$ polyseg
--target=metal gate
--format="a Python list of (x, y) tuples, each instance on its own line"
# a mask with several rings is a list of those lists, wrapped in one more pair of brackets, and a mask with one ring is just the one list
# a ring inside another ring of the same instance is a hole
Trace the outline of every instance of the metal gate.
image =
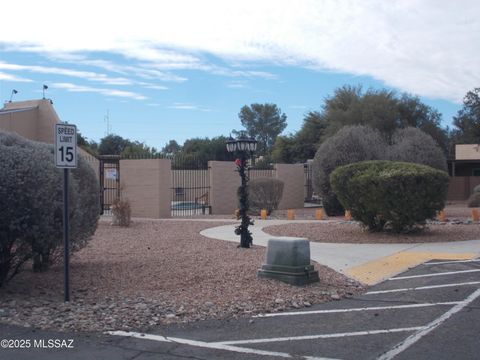
[(313, 185), (313, 174), (312, 163), (308, 162), (304, 164), (304, 199), (305, 203), (321, 204), (321, 198), (315, 193)]
[(172, 187), (171, 190), (171, 216), (182, 216), (205, 215), (211, 214), (210, 195), (210, 182), (208, 164), (208, 160), (203, 160), (193, 155), (188, 154), (186, 155), (176, 155), (171, 160)]
[(100, 194), (101, 208), (101, 214), (110, 213), (112, 204), (115, 199), (120, 198), (120, 156), (116, 155), (102, 155), (98, 157), (99, 163)]

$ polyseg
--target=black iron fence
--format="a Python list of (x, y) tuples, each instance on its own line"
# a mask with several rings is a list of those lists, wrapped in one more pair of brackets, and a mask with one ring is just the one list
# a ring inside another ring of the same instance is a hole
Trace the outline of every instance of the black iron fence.
[(181, 216), (204, 215), (211, 213), (210, 196), (210, 183), (208, 163), (202, 159), (189, 154), (190, 155), (176, 155), (170, 158), (171, 162), (172, 185), (171, 192), (171, 215), (175, 217)]
[(304, 199), (305, 203), (308, 203), (321, 204), (321, 198), (315, 193), (313, 183), (313, 170), (311, 162), (309, 162), (304, 164)]
[(112, 155), (102, 155), (98, 156), (99, 166), (100, 195), (101, 209), (102, 214), (110, 212), (114, 200), (120, 198), (121, 191), (120, 186), (120, 156)]

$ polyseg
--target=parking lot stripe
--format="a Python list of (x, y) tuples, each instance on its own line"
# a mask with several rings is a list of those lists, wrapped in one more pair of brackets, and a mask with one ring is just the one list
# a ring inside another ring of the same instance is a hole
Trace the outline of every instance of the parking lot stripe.
[(480, 297), (480, 289), (478, 289), (472, 293), (472, 294), (448, 311), (441, 316), (431, 322), (418, 332), (410, 336), (406, 339), (395, 346), (390, 350), (378, 358), (377, 360), (389, 360), (393, 358), (397, 355), (404, 351), (415, 343), (423, 337), (432, 331), (452, 316), (457, 313), (463, 309), (476, 299)]
[(342, 338), (356, 336), (374, 335), (381, 334), (385, 334), (403, 332), (408, 332), (422, 330), (425, 328), (422, 326), (420, 327), (398, 328), (389, 329), (373, 330), (353, 332), (311, 335), (287, 337), (271, 338), (258, 339), (240, 340), (217, 342), (212, 344), (232, 345), (247, 344), (255, 344), (276, 342), (295, 341), (336, 338)]
[(475, 285), (480, 284), (480, 280), (475, 282), (471, 282), (457, 283), (448, 284), (436, 285), (419, 287), (405, 288), (387, 290), (371, 291), (364, 294), (366, 295), (381, 294), (397, 292), (410, 291), (424, 290), (431, 289), (449, 287), (462, 286)]
[(170, 342), (172, 341), (163, 336), (159, 335), (142, 333), (123, 331), (109, 331), (105, 334), (119, 336), (131, 337), (149, 340), (164, 342)]
[(473, 269), (469, 270), (465, 270), (457, 271), (445, 272), (426, 274), (407, 276), (394, 277), (387, 279), (390, 280), (398, 280), (411, 279), (424, 277), (441, 276), (452, 275), (465, 273), (480, 272), (480, 269)]
[[(197, 347), (220, 350), (243, 353), (267, 356), (271, 356), (285, 358), (293, 358), (290, 354), (286, 353), (269, 351), (260, 350), (241, 347), (230, 346), (226, 344), (218, 343), (212, 343), (179, 338), (171, 337), (165, 337), (160, 335), (140, 333), (136, 332), (114, 331), (109, 331), (105, 334), (112, 335), (130, 337), (149, 340), (164, 342), (168, 342), (188, 345)], [(327, 359), (330, 360), (336, 360), (334, 359)]]
[(354, 312), (369, 311), (384, 310), (401, 309), (416, 308), (438, 306), (444, 305), (445, 306), (449, 306), (458, 304), (458, 302), (440, 302), (436, 303), (430, 303), (412, 304), (400, 305), (388, 306), (366, 307), (358, 308), (336, 309), (323, 310), (301, 311), (289, 312), (275, 313), (261, 314), (252, 317), (260, 318), (286, 316), (310, 315), (315, 314), (343, 313)]
[(428, 262), (422, 264), (424, 265), (439, 265), (446, 264), (461, 263), (478, 262), (480, 262), (480, 259), (474, 259), (472, 260), (460, 260), (446, 261), (432, 262)]
[(427, 261), (436, 259), (439, 260), (468, 260), (479, 257), (477, 253), (447, 253), (423, 252), (403, 251), (350, 268), (346, 270), (346, 275), (354, 278), (359, 281), (368, 285), (373, 285), (378, 283), (381, 281)]

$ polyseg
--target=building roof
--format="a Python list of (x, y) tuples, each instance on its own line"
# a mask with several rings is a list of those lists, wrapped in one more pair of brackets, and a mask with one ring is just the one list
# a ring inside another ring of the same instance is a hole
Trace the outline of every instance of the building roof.
[(9, 109), (4, 109), (6, 108), (0, 109), (0, 115), (3, 114), (8, 114), (12, 113), (28, 111), (33, 110), (38, 108), (38, 106), (34, 106), (30, 107), (23, 108)]

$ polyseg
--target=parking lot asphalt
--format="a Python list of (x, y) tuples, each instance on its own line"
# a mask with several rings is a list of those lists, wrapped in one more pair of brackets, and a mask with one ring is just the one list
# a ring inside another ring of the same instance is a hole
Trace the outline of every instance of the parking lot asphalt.
[(226, 321), (209, 321), (158, 328), (147, 334), (131, 332), (111, 332), (107, 334), (71, 334), (36, 331), (16, 327), (0, 326), (2, 339), (73, 339), (74, 348), (61, 348), (0, 349), (0, 359), (133, 359), (137, 360), (156, 359), (276, 359), (286, 358), (314, 360), (320, 359), (479, 359), (480, 350), (480, 259), (457, 261), (429, 261), (372, 287), (365, 293), (354, 298), (331, 302), (292, 312), (265, 314), (250, 318)]

